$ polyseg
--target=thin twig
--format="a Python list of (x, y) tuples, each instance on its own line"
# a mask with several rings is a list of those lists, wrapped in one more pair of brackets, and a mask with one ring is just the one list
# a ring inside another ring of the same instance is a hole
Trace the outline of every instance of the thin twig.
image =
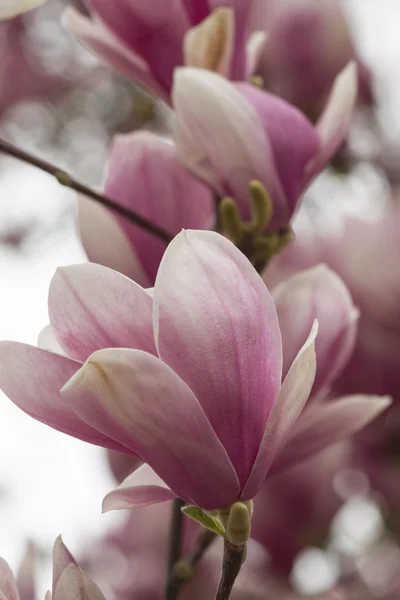
[(224, 544), (224, 553), (222, 571), (219, 587), (216, 595), (215, 600), (228, 600), (230, 596), (233, 586), (241, 568), (244, 558), (246, 545), (238, 546), (234, 545), (225, 539)]
[(146, 219), (126, 208), (118, 204), (103, 194), (82, 183), (75, 179), (62, 169), (54, 165), (49, 162), (39, 158), (0, 138), (0, 152), (13, 157), (23, 162), (36, 167), (55, 177), (60, 184), (88, 197), (125, 218), (136, 225), (156, 236), (168, 245), (173, 237), (161, 228)]
[(202, 558), (204, 554), (213, 541), (216, 539), (217, 535), (213, 532), (207, 529), (205, 529), (199, 536), (196, 547), (193, 553), (189, 556), (176, 563), (172, 571), (168, 585), (166, 598), (169, 600), (175, 600), (184, 586), (190, 581), (195, 574), (196, 567)]
[(181, 509), (184, 505), (184, 501), (180, 499), (174, 499), (172, 506), (170, 534), (170, 540), (168, 560), (168, 568), (167, 583), (165, 593), (165, 600), (173, 600), (177, 597), (173, 595), (170, 587), (170, 583), (174, 567), (181, 557), (181, 552), (183, 528), (183, 520), (184, 516)]

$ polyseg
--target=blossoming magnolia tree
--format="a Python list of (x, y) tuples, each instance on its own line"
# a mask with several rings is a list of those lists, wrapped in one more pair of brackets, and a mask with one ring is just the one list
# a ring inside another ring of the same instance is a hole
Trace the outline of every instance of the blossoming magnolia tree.
[[(295, 598), (286, 578), (298, 553), (306, 544), (304, 535), (317, 525), (327, 540), (330, 522), (341, 505), (331, 482), (340, 471), (362, 465), (375, 475), (368, 456), (380, 461), (371, 449), (385, 438), (385, 420), (398, 390), (385, 378), (392, 356), (374, 355), (387, 332), (386, 318), (395, 323), (399, 305), (390, 302), (383, 316), (379, 278), (392, 278), (386, 258), (367, 260), (363, 271), (357, 261), (362, 237), (350, 234), (339, 242), (294, 230), (304, 210), (302, 195), (345, 145), (353, 112), (362, 98), (356, 87), (367, 75), (350, 42), (333, 63), (329, 44), (309, 67), (311, 80), (304, 91), (296, 70), (291, 72), (289, 28), (305, 18), (310, 39), (298, 38), (306, 46), (320, 39), (330, 13), (299, 17), (286, 9), (271, 22), (269, 2), (242, 0), (91, 0), (84, 15), (69, 7), (63, 17), (67, 28), (103, 59), (167, 103), (169, 136), (141, 130), (117, 136), (111, 148), (103, 192), (90, 188), (55, 166), (0, 139), (1, 152), (41, 168), (78, 193), (78, 228), (90, 262), (59, 268), (51, 281), (48, 298), (49, 325), (40, 333), (37, 346), (11, 341), (0, 341), (0, 386), (10, 400), (30, 416), (60, 432), (106, 449), (119, 485), (103, 499), (103, 511), (130, 510), (125, 529), (112, 533), (83, 557), (84, 574), (59, 537), (53, 550), (53, 588), (45, 598), (102, 600), (107, 591), (118, 598), (157, 599), (197, 598), (236, 599)], [(110, 547), (128, 558), (136, 575), (130, 580), (106, 581), (100, 565)], [(24, 600), (26, 587), (3, 560), (0, 564), (0, 593), (8, 600)], [(0, 18), (11, 18), (42, 2), (1, 2)], [(334, 11), (339, 38), (344, 26), (344, 15)], [(336, 597), (348, 598), (346, 586), (339, 586)], [(370, 373), (360, 373), (360, 363), (371, 363)], [(377, 223), (367, 236), (373, 245)], [(273, 23), (271, 44), (265, 28)], [(306, 47), (302, 59), (313, 58)]]

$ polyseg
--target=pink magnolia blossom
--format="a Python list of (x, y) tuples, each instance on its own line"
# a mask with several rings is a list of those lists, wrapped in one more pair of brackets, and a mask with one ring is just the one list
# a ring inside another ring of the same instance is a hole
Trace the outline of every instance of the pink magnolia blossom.
[(366, 67), (357, 55), (345, 15), (338, 0), (268, 0), (254, 0), (250, 18), (250, 28), (256, 30), (262, 29), (268, 32), (267, 42), (262, 50), (255, 72), (262, 76), (265, 89), (282, 97), (302, 110), (314, 120), (318, 117), (335, 78), (350, 60), (356, 60), (358, 65), (359, 101), (366, 103), (372, 103), (370, 75)]
[[(53, 571), (52, 592), (47, 592), (46, 596), (46, 600), (87, 600), (105, 600), (103, 595), (97, 585), (83, 573), (59, 536), (54, 543), (53, 554)], [(24, 596), (20, 592), (17, 586), (17, 582), (12, 571), (4, 559), (0, 558), (0, 596), (5, 600), (22, 600)]]
[(236, 499), (249, 500), (256, 495), (270, 470), (275, 459), (285, 468), (349, 434), (387, 407), (388, 399), (360, 399), (350, 405), (307, 409), (307, 419), (298, 419), (307, 400), (315, 374), (314, 327), (281, 384), (282, 362), (281, 337), (274, 303), (263, 281), (240, 251), (225, 238), (213, 232), (186, 232), (178, 235), (169, 246), (161, 263), (153, 292), (149, 292), (118, 273), (97, 265), (81, 265), (59, 270), (52, 283), (49, 300), (50, 321), (58, 341), (69, 358), (23, 344), (4, 342), (0, 344), (0, 385), (7, 395), (27, 413), (55, 428), (87, 441), (136, 456), (151, 466), (166, 485), (125, 486), (108, 500), (108, 508), (118, 507), (122, 495), (123, 505), (141, 505), (164, 501), (176, 496), (209, 510), (231, 505)]
[[(105, 193), (120, 205), (129, 209), (146, 218), (172, 235), (178, 234), (183, 228), (198, 229), (205, 229), (212, 226), (214, 211), (212, 194), (207, 186), (190, 175), (178, 160), (174, 144), (168, 139), (146, 132), (137, 132), (132, 134), (116, 136), (111, 150), (105, 186)], [(82, 241), (90, 260), (117, 270), (146, 287), (153, 286), (161, 259), (165, 249), (165, 243), (146, 231), (132, 224), (125, 218), (85, 199), (79, 202), (79, 224)]]
[(65, 22), (68, 28), (98, 55), (124, 74), (148, 88), (168, 102), (170, 98), (174, 69), (185, 64), (214, 68), (235, 80), (245, 80), (265, 37), (258, 35), (247, 48), (247, 19), (253, 0), (173, 0), (169, 2), (162, 0), (115, 0), (112, 4), (106, 0), (91, 0), (89, 5), (92, 18), (87, 18), (70, 7), (65, 14)]
[(219, 196), (231, 196), (236, 200), (243, 215), (249, 216), (249, 184), (251, 180), (259, 180), (267, 190), (273, 202), (273, 217), (271, 228), (276, 229), (287, 225), (307, 184), (325, 167), (340, 145), (346, 134), (356, 94), (356, 67), (351, 64), (336, 79), (331, 96), (315, 128), (300, 111), (283, 100), (246, 83), (232, 83), (216, 73), (205, 70), (187, 67), (176, 70), (173, 94), (173, 104), (176, 111), (177, 123), (176, 139), (179, 157), (185, 166), (198, 177), (208, 183)]

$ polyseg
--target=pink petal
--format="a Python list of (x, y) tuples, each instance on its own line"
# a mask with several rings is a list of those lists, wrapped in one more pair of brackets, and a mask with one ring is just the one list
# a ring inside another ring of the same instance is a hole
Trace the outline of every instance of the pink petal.
[[(90, 261), (109, 267), (125, 275), (138, 283), (143, 287), (148, 287), (150, 283), (137, 256), (129, 238), (122, 228), (115, 214), (96, 203), (81, 197), (78, 201), (78, 222), (80, 234), (85, 251)], [(106, 245), (103, 240), (110, 240)]]
[(346, 137), (357, 96), (357, 67), (355, 63), (351, 61), (335, 79), (330, 97), (326, 105), (323, 113), (317, 123), (316, 128), (321, 140), (321, 144), (319, 152), (315, 158), (310, 162), (307, 168), (306, 181), (308, 181), (320, 172), (328, 163)]
[(15, 578), (13, 573), (7, 562), (2, 558), (0, 558), (0, 594), (4, 595), (7, 600), (19, 600), (19, 593), (17, 587)]
[[(214, 213), (212, 194), (208, 187), (191, 176), (178, 159), (175, 145), (169, 140), (147, 132), (116, 136), (111, 152), (105, 188), (106, 193), (119, 204), (132, 210), (163, 228), (173, 236), (184, 228), (202, 229), (211, 226)], [(131, 224), (125, 219), (116, 217), (129, 239), (150, 281), (154, 281), (166, 245), (153, 235)]]
[(182, 0), (182, 3), (184, 6), (188, 15), (191, 25), (196, 25), (202, 21), (208, 16), (209, 12), (209, 7), (208, 0)]
[(146, 88), (153, 92), (167, 102), (169, 102), (169, 92), (164, 89), (152, 75), (146, 62), (138, 55), (123, 44), (109, 31), (104, 26), (100, 21), (90, 19), (83, 15), (73, 7), (69, 5), (63, 13), (63, 23), (67, 30), (81, 40), (83, 44), (93, 51), (98, 57), (102, 59), (121, 73), (132, 80), (141, 84)]
[(16, 580), (17, 586), (19, 593), (20, 600), (36, 600), (36, 576), (35, 569), (37, 561), (37, 551), (33, 542), (29, 541), (25, 544), (25, 551), (17, 573)]
[(304, 187), (304, 175), (307, 164), (318, 152), (320, 145), (320, 141), (316, 130), (302, 112), (282, 99), (246, 83), (240, 83), (235, 86), (251, 104), (256, 109), (272, 149), (274, 163), (284, 194), (284, 202), (273, 188), (269, 189), (274, 205), (273, 223), (275, 228), (287, 224), (296, 206)]
[(123, 452), (127, 452), (126, 448), (111, 440), (83, 422), (75, 413), (59, 392), (60, 388), (74, 375), (81, 365), (69, 359), (32, 346), (15, 342), (1, 341), (0, 346), (0, 387), (7, 396), (21, 409), (26, 413), (37, 420), (48, 425), (57, 430), (90, 443)]
[(152, 322), (152, 299), (144, 289), (126, 277), (110, 269), (90, 263), (58, 268), (51, 282), (49, 293), (49, 314), (52, 327), (58, 340), (69, 356), (83, 363), (94, 351), (104, 348), (122, 347), (142, 349), (151, 353), (156, 354), (154, 342)]
[(117, 10), (114, 3), (107, 0), (90, 0), (90, 7), (121, 42), (143, 58), (148, 64), (155, 78), (166, 91), (172, 87), (172, 75), (175, 67), (183, 64), (182, 48), (184, 35), (189, 26), (189, 22), (186, 14), (182, 7), (180, 0), (170, 0), (166, 2), (162, 0), (119, 0)]
[(154, 472), (149, 469), (148, 465), (145, 465), (137, 471), (126, 478), (119, 487), (106, 495), (103, 501), (103, 513), (111, 510), (115, 510), (139, 507), (163, 502), (171, 500), (176, 496)]
[(63, 571), (53, 596), (53, 600), (106, 600), (100, 590), (92, 581), (88, 579), (76, 565), (71, 564)]
[(333, 444), (352, 435), (372, 421), (391, 405), (391, 397), (384, 396), (353, 395), (327, 402), (323, 402), (310, 406), (301, 416), (292, 430), (284, 446), (277, 456), (272, 468), (274, 472), (290, 467), (294, 464), (303, 460)]
[(316, 368), (316, 363), (314, 343), (319, 325), (315, 322), (308, 338), (298, 354), (285, 379), (278, 397), (275, 402), (265, 429), (263, 439), (250, 476), (241, 495), (244, 500), (253, 498), (259, 490), (271, 466), (273, 460), (302, 411), (309, 396), (314, 379)]
[(125, 349), (112, 349), (97, 351), (63, 389), (63, 393), (76, 412), (88, 423), (141, 456), (178, 496), (207, 509), (227, 505), (237, 497), (239, 488), (235, 473), (226, 453), (211, 427), (198, 401), (190, 389), (169, 367), (153, 356), (142, 351)]
[(335, 272), (322, 264), (292, 276), (274, 289), (273, 297), (277, 310), (282, 337), (284, 362), (283, 371), (285, 376), (304, 341), (315, 319), (319, 322), (318, 336), (316, 340), (317, 371), (312, 392), (313, 397), (332, 383), (346, 364), (354, 347), (359, 312), (355, 307), (348, 289), (345, 284)]
[(196, 394), (217, 435), (228, 452), (242, 484), (246, 481), (254, 461), (270, 410), (279, 390), (281, 375), (281, 342), (275, 307), (267, 288), (248, 260), (229, 240), (213, 232), (184, 231), (175, 238), (166, 251), (157, 276), (154, 294), (155, 336), (160, 358), (172, 367)]
[(37, 342), (37, 346), (42, 349), (64, 356), (66, 356), (64, 351), (58, 342), (55, 335), (53, 330), (50, 324), (42, 329), (39, 334)]
[(78, 566), (74, 558), (68, 549), (63, 542), (60, 534), (56, 539), (54, 543), (53, 550), (53, 572), (52, 593), (54, 597), (55, 591), (58, 583), (65, 569), (71, 564)]

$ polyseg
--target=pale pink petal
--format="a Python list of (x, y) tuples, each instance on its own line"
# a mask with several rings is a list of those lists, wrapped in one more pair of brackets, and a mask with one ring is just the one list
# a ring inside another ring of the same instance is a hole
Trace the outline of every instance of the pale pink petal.
[(57, 340), (53, 330), (50, 324), (43, 328), (40, 332), (38, 337), (37, 346), (42, 349), (64, 356), (66, 355), (63, 349)]
[(306, 179), (307, 182), (320, 172), (328, 163), (346, 137), (357, 97), (357, 68), (356, 63), (350, 62), (336, 78), (333, 87), (330, 97), (326, 105), (323, 113), (317, 123), (316, 128), (321, 140), (321, 144), (319, 152), (315, 158), (310, 162), (307, 168)]
[(65, 569), (71, 564), (78, 566), (74, 558), (68, 549), (65, 545), (62, 540), (62, 536), (60, 534), (56, 539), (53, 546), (53, 570), (52, 593), (54, 597), (56, 588), (56, 587)]
[(141, 84), (146, 88), (168, 102), (169, 100), (169, 94), (157, 81), (152, 75), (146, 62), (138, 55), (123, 44), (97, 20), (93, 20), (83, 15), (73, 7), (69, 5), (64, 12), (63, 17), (63, 24), (71, 33), (77, 37), (98, 56), (124, 75)]
[(90, 7), (121, 42), (138, 54), (147, 62), (153, 75), (165, 90), (170, 90), (172, 83), (172, 75), (175, 67), (183, 64), (183, 55), (182, 50), (184, 34), (189, 27), (189, 21), (180, 0), (130, 0), (119, 0), (117, 11), (113, 2), (109, 0), (90, 0)]
[(277, 472), (305, 459), (331, 445), (352, 435), (372, 421), (391, 405), (391, 398), (386, 396), (353, 395), (326, 402), (322, 402), (308, 407), (297, 421), (284, 445), (274, 461), (272, 471)]
[(169, 367), (153, 356), (142, 351), (126, 349), (112, 349), (97, 351), (63, 389), (63, 393), (78, 414), (95, 428), (126, 446), (142, 457), (178, 496), (207, 508), (227, 505), (237, 497), (239, 486), (233, 467), (223, 447), (216, 436), (199, 403), (191, 390)]
[(260, 60), (265, 48), (267, 40), (267, 33), (263, 31), (254, 31), (249, 37), (246, 48), (247, 60), (247, 80), (252, 76), (257, 74), (257, 71)]
[(230, 75), (233, 49), (235, 26), (233, 11), (226, 6), (216, 10), (206, 19), (197, 26), (192, 28), (186, 33), (184, 41), (184, 61), (186, 66), (198, 67), (211, 70), (227, 77)]
[(27, 541), (24, 554), (16, 576), (17, 587), (19, 592), (20, 600), (36, 600), (36, 577), (35, 568), (37, 561), (37, 551), (35, 546), (32, 541)]
[(318, 324), (314, 323), (310, 334), (291, 367), (284, 381), (279, 395), (274, 404), (264, 432), (263, 439), (250, 476), (241, 495), (244, 500), (253, 498), (260, 488), (266, 476), (277, 453), (284, 443), (287, 436), (302, 412), (312, 387), (315, 375), (316, 367), (315, 349), (314, 344), (318, 329)]
[(2, 593), (7, 600), (19, 600), (19, 593), (17, 587), (15, 578), (13, 573), (7, 562), (2, 558), (0, 558), (0, 593)]
[(242, 484), (246, 481), (252, 467), (269, 413), (279, 390), (281, 377), (281, 342), (275, 307), (265, 284), (247, 259), (229, 240), (214, 232), (184, 231), (175, 238), (166, 251), (157, 276), (154, 293), (155, 335), (160, 358), (172, 367), (195, 393), (219, 438), (228, 452)]
[(104, 348), (118, 347), (137, 348), (155, 354), (152, 320), (152, 299), (143, 288), (126, 277), (108, 268), (89, 263), (58, 268), (51, 282), (49, 292), (49, 313), (51, 325), (59, 342), (69, 356), (83, 363), (94, 351)]
[(177, 497), (156, 474), (146, 465), (145, 465), (130, 475), (123, 481), (119, 487), (106, 495), (103, 501), (102, 510), (103, 513), (112, 510), (116, 510), (139, 507), (168, 501)]
[(173, 92), (173, 101), (177, 118), (177, 129), (176, 140), (179, 156), (184, 165), (197, 176), (207, 181), (220, 196), (232, 195), (242, 208), (249, 210), (249, 184), (252, 179), (260, 180), (265, 184), (270, 193), (279, 194), (279, 184), (270, 145), (256, 111), (231, 82), (211, 71), (187, 67), (176, 69)]
[[(110, 156), (105, 188), (106, 194), (119, 204), (146, 218), (172, 235), (179, 233), (184, 228), (203, 229), (211, 226), (214, 214), (214, 208), (211, 190), (204, 184), (193, 177), (184, 167), (178, 159), (175, 145), (168, 139), (146, 132), (137, 132), (129, 135), (120, 135), (115, 138)], [(162, 257), (166, 247), (165, 243), (153, 235), (130, 223), (122, 217), (116, 217), (129, 239), (146, 273), (147, 278), (153, 283)]]
[(113, 212), (106, 209), (97, 203), (81, 197), (78, 200), (78, 224), (83, 246), (90, 261), (109, 267), (129, 277), (143, 287), (147, 287), (151, 284), (137, 256), (130, 240)]
[(292, 276), (276, 287), (273, 292), (273, 297), (277, 310), (283, 345), (283, 372), (285, 376), (304, 341), (315, 319), (319, 322), (318, 334), (315, 345), (317, 361), (317, 371), (311, 396), (318, 394), (324, 387), (328, 387), (339, 374), (346, 364), (354, 347), (359, 312), (354, 305), (349, 290), (337, 274), (326, 266), (322, 264)]
[(99, 588), (85, 576), (81, 570), (75, 564), (70, 564), (63, 572), (58, 582), (55, 592), (53, 596), (53, 600), (105, 600), (105, 599)]
[(60, 389), (74, 374), (80, 368), (81, 364), (62, 356), (57, 355), (35, 347), (15, 342), (1, 341), (0, 346), (0, 387), (7, 396), (20, 408), (29, 415), (39, 421), (48, 425), (57, 430), (87, 442), (127, 453), (127, 449), (110, 439), (86, 424), (77, 416), (63, 396), (59, 394)]

